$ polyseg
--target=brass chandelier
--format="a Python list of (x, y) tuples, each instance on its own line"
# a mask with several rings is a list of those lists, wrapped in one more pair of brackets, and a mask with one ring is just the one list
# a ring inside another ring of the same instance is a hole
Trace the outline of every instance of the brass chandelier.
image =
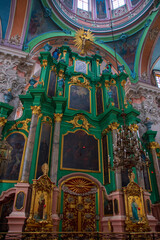
[(127, 126), (125, 123), (125, 115), (123, 112), (122, 116), (124, 119), (124, 125), (122, 125), (120, 129), (117, 130), (117, 139), (115, 144), (113, 144), (114, 157), (113, 162), (114, 163), (113, 170), (119, 169), (124, 170), (128, 169), (128, 174), (130, 175), (133, 170), (134, 167), (139, 170), (143, 170), (144, 167), (149, 165), (150, 163), (149, 157), (148, 154), (145, 149), (143, 149), (142, 145), (138, 137), (136, 129), (132, 128), (132, 126)]

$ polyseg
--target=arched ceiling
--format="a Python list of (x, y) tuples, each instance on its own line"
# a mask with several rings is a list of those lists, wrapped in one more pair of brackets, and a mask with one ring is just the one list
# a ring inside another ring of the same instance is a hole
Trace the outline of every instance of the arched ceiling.
[(73, 1), (73, 7), (69, 9), (69, 6), (65, 3), (69, 1), (61, 0), (41, 0), (43, 5), (46, 9), (46, 10), (50, 11), (51, 16), (54, 15), (54, 20), (58, 26), (64, 29), (66, 26), (66, 30), (69, 28), (75, 30), (78, 28), (90, 29), (95, 34), (100, 36), (107, 35), (111, 35), (112, 31), (111, 26), (111, 19), (112, 21), (112, 25), (114, 29), (115, 34), (126, 31), (136, 26), (146, 19), (149, 13), (153, 7), (153, 0), (148, 1), (144, 0), (136, 1), (138, 3), (133, 6), (132, 5), (133, 0), (127, 0), (125, 5), (114, 10), (110, 10), (110, 6), (106, 6), (110, 1), (104, 0), (105, 4), (105, 8), (106, 16), (105, 18), (99, 19), (96, 14), (97, 9), (96, 0), (91, 0), (91, 16), (87, 15), (85, 10), (81, 12), (77, 11), (76, 1)]

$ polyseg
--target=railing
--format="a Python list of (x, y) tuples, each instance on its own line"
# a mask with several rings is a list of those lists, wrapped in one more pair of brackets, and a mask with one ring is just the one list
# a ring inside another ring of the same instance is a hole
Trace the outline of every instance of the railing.
[(110, 233), (94, 232), (88, 233), (90, 232), (56, 232), (58, 233), (50, 232), (41, 232), (15, 233), (12, 232), (8, 233), (0, 233), (0, 240), (160, 240), (160, 232), (156, 232), (136, 233)]

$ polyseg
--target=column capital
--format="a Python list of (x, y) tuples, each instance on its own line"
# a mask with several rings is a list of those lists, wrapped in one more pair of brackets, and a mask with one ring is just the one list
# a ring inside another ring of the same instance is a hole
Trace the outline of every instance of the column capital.
[(40, 115), (41, 111), (41, 106), (31, 106), (32, 114), (39, 115)]
[(5, 117), (0, 117), (0, 127), (2, 127), (6, 124), (7, 120)]
[(54, 121), (57, 122), (61, 122), (62, 121), (63, 113), (59, 114), (61, 113), (54, 113)]
[(131, 124), (129, 127), (131, 131), (137, 131), (139, 127), (137, 124)]
[(160, 145), (156, 142), (150, 142), (149, 144), (149, 148), (153, 149), (160, 148)]

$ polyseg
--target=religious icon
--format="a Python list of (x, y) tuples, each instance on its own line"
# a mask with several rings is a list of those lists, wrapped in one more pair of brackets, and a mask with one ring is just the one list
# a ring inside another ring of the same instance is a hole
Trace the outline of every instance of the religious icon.
[(38, 219), (41, 220), (46, 219), (45, 212), (46, 211), (44, 211), (46, 207), (45, 202), (44, 194), (42, 193), (40, 196), (38, 203)]
[(132, 211), (132, 219), (134, 222), (139, 220), (138, 211), (139, 210), (140, 210), (138, 207), (138, 205), (135, 200), (135, 198), (133, 198), (132, 201), (131, 205)]

